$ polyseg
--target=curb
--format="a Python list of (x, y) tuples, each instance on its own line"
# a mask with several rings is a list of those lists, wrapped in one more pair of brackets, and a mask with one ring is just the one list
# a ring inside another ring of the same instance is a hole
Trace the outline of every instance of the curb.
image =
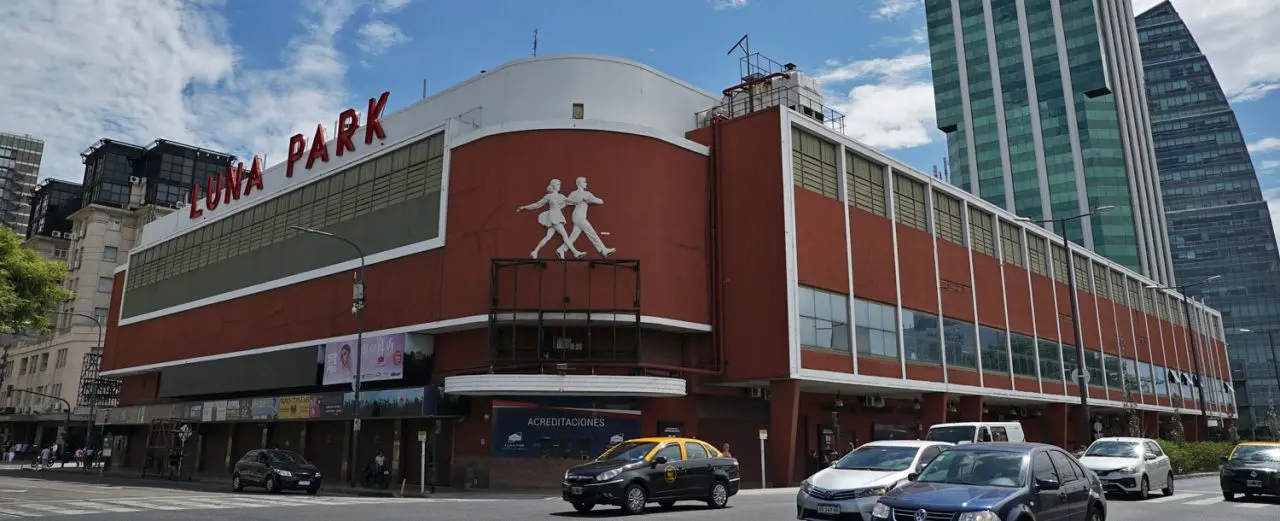
[(1196, 473), (1179, 475), (1175, 475), (1175, 480), (1192, 479), (1197, 478), (1217, 476), (1219, 474), (1216, 472), (1203, 472), (1199, 473)]

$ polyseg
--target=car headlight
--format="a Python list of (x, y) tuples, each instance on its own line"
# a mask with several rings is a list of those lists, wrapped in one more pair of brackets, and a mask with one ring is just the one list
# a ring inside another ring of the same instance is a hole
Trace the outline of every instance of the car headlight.
[(1222, 476), (1229, 477), (1234, 476), (1234, 472), (1232, 470), (1223, 468), (1221, 472)]
[(570, 475), (570, 471), (568, 470), (566, 470), (564, 474), (563, 480), (567, 481), (569, 479)]
[(285, 470), (281, 470), (277, 469), (273, 472), (281, 476), (287, 477), (291, 477), (293, 476), (292, 472)]
[(891, 516), (891, 509), (886, 505), (882, 503), (877, 502), (874, 506), (872, 510), (872, 517), (879, 519), (889, 519)]
[(811, 483), (807, 480), (802, 481), (800, 485), (800, 493), (809, 493), (812, 488)]
[(876, 487), (872, 488), (867, 488), (854, 490), (855, 498), (861, 498), (877, 496), (882, 496), (886, 494), (889, 489), (886, 487)]
[(1117, 472), (1125, 474), (1131, 474), (1136, 472), (1136, 467), (1130, 466), (1128, 467), (1124, 467), (1118, 470)]
[(314, 475), (314, 478), (318, 479), (322, 477), (320, 472), (316, 472)]
[(991, 511), (987, 510), (988, 511), (967, 512), (961, 513), (957, 520), (958, 521), (1001, 521), (998, 515)]
[(595, 477), (596, 481), (608, 481), (613, 479), (620, 475), (622, 471), (621, 469), (613, 469), (599, 474)]

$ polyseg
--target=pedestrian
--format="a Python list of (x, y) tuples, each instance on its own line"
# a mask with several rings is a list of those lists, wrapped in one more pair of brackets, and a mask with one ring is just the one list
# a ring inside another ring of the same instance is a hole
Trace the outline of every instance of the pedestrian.
[(820, 471), (822, 467), (822, 462), (817, 449), (810, 449), (806, 463), (806, 475), (811, 476)]
[(731, 451), (729, 443), (725, 442), (722, 446), (721, 451), (724, 457), (733, 457)]
[(52, 454), (52, 447), (44, 447), (40, 453), (40, 465), (38, 470), (42, 470), (49, 465), (50, 458)]

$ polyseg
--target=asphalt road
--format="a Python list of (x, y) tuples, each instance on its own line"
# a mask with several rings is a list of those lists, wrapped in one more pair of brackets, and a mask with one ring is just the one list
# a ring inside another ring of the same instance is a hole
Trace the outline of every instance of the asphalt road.
[[(401, 499), (284, 494), (196, 492), (138, 486), (112, 486), (0, 476), (0, 520), (34, 518), (70, 521), (297, 521), (390, 521), (451, 520), (482, 521), (596, 519), (622, 518), (618, 509), (599, 509), (588, 514), (578, 514), (557, 497), (525, 497), (517, 499), (482, 498), (465, 496)], [(1111, 499), (1109, 521), (1198, 521), (1204, 519), (1230, 519), (1234, 521), (1270, 521), (1280, 518), (1280, 500), (1224, 502), (1214, 477), (1178, 480), (1177, 493), (1170, 498), (1157, 496), (1147, 501)], [(641, 519), (727, 521), (773, 521), (794, 519), (793, 489), (761, 491), (748, 490), (730, 500), (729, 509), (709, 510), (697, 503), (681, 504), (670, 510), (655, 509)]]

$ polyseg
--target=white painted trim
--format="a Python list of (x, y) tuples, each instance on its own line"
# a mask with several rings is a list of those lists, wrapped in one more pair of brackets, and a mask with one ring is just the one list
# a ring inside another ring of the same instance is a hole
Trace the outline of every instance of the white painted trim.
[[(359, 259), (353, 259), (324, 267), (239, 289), (127, 318), (120, 318), (119, 326), (124, 326), (194, 309), (267, 291), (347, 271), (358, 269), (360, 263)], [(371, 265), (443, 247), (444, 241), (442, 237), (426, 240), (373, 254), (365, 257), (366, 265)], [(123, 309), (123, 298), (121, 308)]]
[(840, 197), (842, 212), (848, 293), (847, 304), (848, 329), (852, 370), (855, 375), (859, 372), (855, 309), (856, 299), (854, 289), (852, 251), (851, 224), (849, 213), (854, 204), (848, 198), (849, 193), (847, 156), (849, 152), (843, 144), (839, 144), (837, 162), (838, 168)]
[(711, 154), (710, 147), (660, 130), (645, 126), (612, 121), (584, 119), (545, 119), (502, 123), (482, 128), (460, 136), (450, 147), (457, 147), (495, 135), (520, 132), (552, 130), (572, 130), (599, 131), (630, 134), (659, 140), (705, 156)]
[(780, 107), (779, 111), (781, 142), (781, 172), (784, 227), (782, 239), (785, 257), (786, 305), (786, 321), (788, 330), (789, 374), (793, 377), (802, 369), (801, 348), (798, 327), (798, 309), (797, 296), (799, 288), (797, 256), (797, 246), (795, 212), (795, 194), (792, 149), (792, 120), (790, 111)]
[[(636, 319), (634, 314), (610, 313), (597, 313), (523, 312), (519, 313), (501, 313), (494, 315), (498, 321), (537, 322), (540, 318), (544, 321), (573, 322), (614, 323), (626, 324), (634, 323)], [(707, 333), (712, 331), (712, 327), (708, 324), (697, 323), (661, 317), (640, 315), (640, 323), (659, 329), (683, 332), (690, 332)], [(474, 315), (470, 318), (482, 317), (486, 323), (489, 315)]]
[(128, 264), (126, 261), (126, 263), (116, 266), (113, 270), (113, 275), (117, 274), (128, 269)]
[[(1099, 344), (1099, 351), (1103, 354), (1104, 374), (1104, 390), (1105, 394), (1109, 399), (1110, 383), (1105, 376), (1106, 369), (1105, 362), (1106, 350), (1104, 336), (1102, 330), (1100, 307), (1096, 291), (1096, 276), (1093, 269), (1094, 263), (1086, 257), (1085, 259), (1088, 263), (1087, 268), (1089, 290), (1088, 295), (1093, 300), (1095, 312), (1095, 323), (1097, 327), (1097, 333)], [(1122, 380), (1125, 372), (1124, 361), (1122, 354), (1118, 352), (1115, 355), (1121, 366), (1120, 371)], [(1074, 291), (1081, 291), (1074, 288), (1070, 288)]]
[(446, 120), (443, 125), (443, 143), (442, 165), (438, 225), (438, 238), (440, 242), (440, 247), (444, 246), (447, 229), (447, 220), (449, 204), (449, 188), (451, 181), (451, 163), (453, 143), (455, 139), (451, 132), (456, 126), (456, 116)]
[[(1079, 402), (1078, 396), (1035, 393), (998, 388), (982, 387), (918, 380), (911, 380), (865, 375), (855, 375), (812, 369), (802, 369), (797, 378), (803, 380), (830, 384), (875, 387), (896, 391), (937, 392), (967, 395), (999, 397), (1042, 402), (1075, 404)], [(1125, 404), (1119, 401), (1090, 399), (1090, 405), (1117, 408), (1123, 408)], [(1137, 404), (1138, 409), (1171, 413), (1175, 412), (1174, 408)], [(1199, 415), (1199, 411), (1182, 409), (1183, 414)]]
[[(968, 266), (968, 271), (970, 278), (971, 302), (972, 310), (974, 315), (975, 351), (980, 351), (978, 344), (977, 328), (981, 320), (977, 297), (978, 287), (973, 260), (973, 245), (971, 215), (971, 208), (967, 200), (961, 199), (963, 212), (962, 221), (964, 225), (964, 235), (966, 242), (966, 250)], [(1000, 251), (998, 246), (999, 236), (997, 232), (993, 230), (993, 248), (998, 257)], [(1003, 267), (1001, 267), (1001, 275), (1002, 301), (1007, 301), (1007, 294), (1005, 289)], [(983, 378), (980, 358), (974, 358), (978, 366), (976, 369), (979, 376), (979, 385), (983, 384)], [(998, 221), (992, 213), (992, 228), (999, 228)], [(1005, 321), (1008, 325), (1007, 310), (1007, 302), (1005, 302)], [(942, 336), (945, 340), (945, 330)]]
[(444, 378), (444, 393), (454, 395), (481, 396), (628, 396), (651, 397), (682, 397), (687, 395), (686, 380), (678, 378), (643, 376), (589, 375), (514, 374), (483, 374), (453, 376)]
[[(179, 365), (230, 359), (354, 339), (356, 335), (352, 334), (309, 340), (273, 346), (256, 348), (226, 353), (182, 359), (110, 370), (101, 372), (102, 376), (119, 376), (144, 373)], [(404, 333), (420, 333), (437, 334), (478, 328), (486, 325), (489, 320), (489, 314), (467, 316), (377, 330), (365, 331), (362, 334), (366, 337)], [(639, 318), (641, 324), (657, 329), (685, 332), (711, 332), (711, 325), (690, 322), (663, 317), (643, 315)], [(619, 322), (634, 322), (634, 315), (619, 315), (611, 317), (607, 314), (593, 314), (591, 320), (604, 322), (619, 318)], [(568, 317), (551, 318), (551, 320), (586, 320), (585, 314), (568, 314)], [(532, 319), (537, 317), (520, 317)]]
[[(927, 191), (925, 202), (926, 222), (931, 241), (932, 262), (935, 280), (935, 300), (936, 309), (935, 316), (936, 326), (938, 330), (938, 343), (940, 351), (940, 364), (943, 371), (943, 383), (949, 383), (949, 370), (945, 342), (944, 315), (942, 301), (942, 288), (940, 272), (936, 223), (937, 216), (934, 184), (932, 180), (925, 187)], [(962, 225), (965, 220), (962, 215)]]
[(895, 191), (896, 179), (894, 166), (886, 164), (884, 171), (885, 176), (887, 217), (890, 221), (893, 257), (894, 261), (895, 293), (895, 301), (896, 315), (895, 319), (897, 342), (897, 348), (900, 365), (900, 379), (907, 379), (906, 366), (905, 341), (902, 320), (902, 292), (899, 243), (898, 239), (896, 213), (897, 213)]

